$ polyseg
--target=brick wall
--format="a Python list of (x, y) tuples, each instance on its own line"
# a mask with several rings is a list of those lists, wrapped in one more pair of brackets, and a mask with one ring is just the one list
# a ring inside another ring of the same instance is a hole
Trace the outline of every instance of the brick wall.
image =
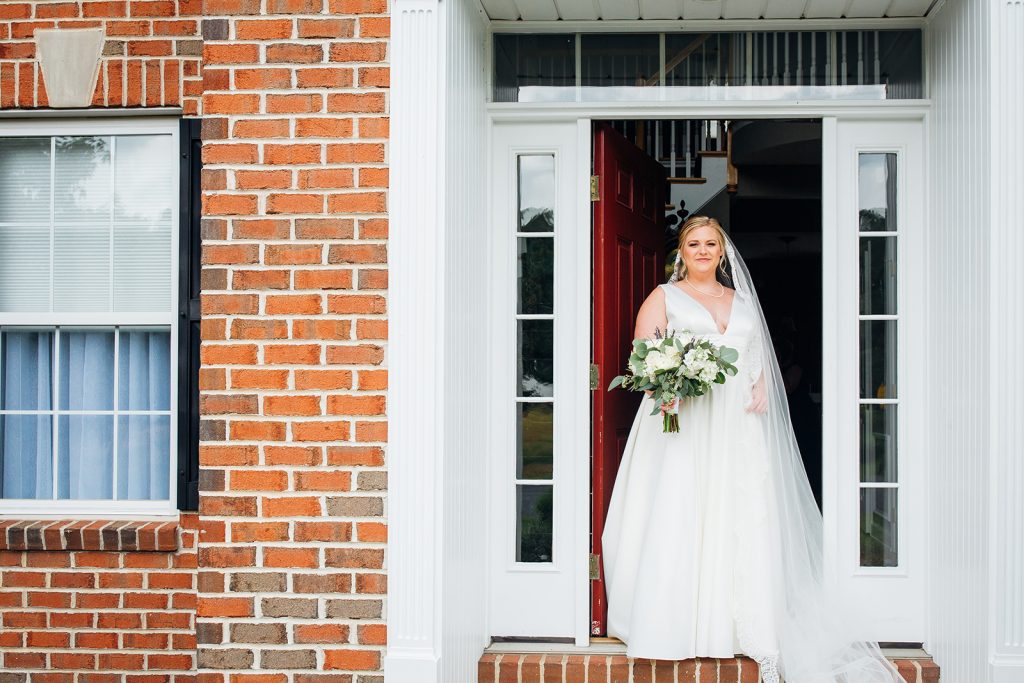
[[(75, 681), (101, 683), (120, 681), (144, 683), (190, 683), (195, 681), (196, 515), (182, 515), (175, 551), (120, 552), (115, 550), (72, 550), (84, 547), (113, 547), (101, 542), (99, 529), (120, 526), (109, 522), (93, 524), (97, 538), (90, 543), (89, 532), (74, 528), (63, 537), (67, 550), (0, 550), (0, 683)], [(15, 542), (15, 531), (0, 524), (0, 548), (25, 547), (24, 542)]]
[(258, 681), (378, 683), (385, 639), (385, 438), (386, 240), (388, 33), (387, 0), (205, 0), (204, 17), (203, 338), (198, 634), (200, 671), (204, 682), (227, 680), (238, 670), (256, 669)]
[(36, 59), (33, 33), (36, 28), (84, 27), (103, 26), (107, 36), (93, 102), (98, 107), (181, 106), (186, 115), (198, 115), (202, 85), (200, 66), (202, 41), (199, 32), (201, 0), (3, 0), (0, 4), (0, 108), (47, 107), (45, 85)]

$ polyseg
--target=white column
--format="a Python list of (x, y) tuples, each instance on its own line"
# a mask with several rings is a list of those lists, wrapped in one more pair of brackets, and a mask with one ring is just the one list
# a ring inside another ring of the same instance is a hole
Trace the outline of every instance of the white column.
[(1024, 108), (1024, 72), (1019, 68), (1024, 58), (1024, 4), (1019, 0), (999, 0), (990, 6), (991, 36), (989, 43), (991, 66), (991, 185), (992, 216), (990, 228), (989, 306), (991, 325), (989, 364), (991, 471), (991, 503), (990, 556), (992, 560), (990, 599), (990, 647), (991, 683), (1007, 683), (1024, 680), (1024, 494), (1024, 396), (1021, 383), (1024, 378), (1024, 358), (1019, 347), (1024, 334), (1024, 279), (1020, 273), (1024, 258), (1024, 150), (1024, 136), (1020, 124), (1020, 113)]
[(391, 78), (391, 102), (389, 274), (388, 507), (388, 587), (387, 610), (388, 646), (384, 664), (387, 683), (432, 683), (440, 680), (441, 628), (441, 477), (443, 433), (444, 321), (445, 226), (441, 218), (442, 156), (439, 113), (445, 85), (441, 77), (441, 50), (443, 46), (443, 21), (438, 0), (392, 0)]

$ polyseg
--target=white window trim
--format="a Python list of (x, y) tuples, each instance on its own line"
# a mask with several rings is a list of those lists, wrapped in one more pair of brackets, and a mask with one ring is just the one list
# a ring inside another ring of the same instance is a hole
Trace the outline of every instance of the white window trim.
[[(170, 327), (170, 434), (168, 499), (156, 501), (129, 501), (80, 499), (68, 500), (0, 499), (0, 519), (24, 518), (43, 519), (103, 519), (164, 520), (177, 517), (177, 472), (178, 466), (177, 443), (177, 385), (178, 367), (177, 346), (178, 332), (179, 214), (180, 196), (179, 173), (171, 171), (172, 208), (170, 245), (170, 306), (166, 313), (0, 313), (0, 326), (110, 326), (131, 327), (159, 325)], [(55, 136), (87, 136), (161, 134), (171, 136), (173, 150), (179, 149), (179, 118), (175, 116), (125, 117), (71, 119), (39, 118), (0, 119), (0, 137)]]

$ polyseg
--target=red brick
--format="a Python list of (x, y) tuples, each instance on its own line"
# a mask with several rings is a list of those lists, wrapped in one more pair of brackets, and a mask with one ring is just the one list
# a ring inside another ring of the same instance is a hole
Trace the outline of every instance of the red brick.
[(235, 270), (232, 275), (231, 287), (235, 290), (242, 290), (289, 289), (291, 281), (291, 275), (289, 271), (283, 270)]
[(370, 17), (364, 16), (358, 18), (359, 37), (378, 37), (385, 38), (390, 36), (390, 17)]
[(302, 189), (340, 189), (354, 187), (353, 170), (348, 168), (339, 169), (307, 169), (299, 171), (298, 179), (298, 187)]
[(323, 0), (267, 0), (267, 12), (273, 14), (313, 14), (320, 13), (323, 9)]
[(169, 56), (173, 54), (173, 43), (169, 40), (130, 40), (127, 44), (127, 52), (128, 56)]
[(260, 119), (256, 120), (243, 120), (235, 122), (232, 129), (232, 135), (237, 138), (286, 138), (290, 136), (290, 122), (286, 119)]
[(276, 68), (249, 68), (245, 69), (236, 69), (234, 73), (234, 88), (241, 90), (284, 89), (291, 87), (292, 75), (290, 69)]
[(80, 16), (78, 4), (74, 2), (55, 2), (57, 3), (37, 4), (35, 17), (40, 19), (47, 18), (75, 18)]
[(265, 396), (263, 400), (263, 408), (264, 414), (274, 416), (310, 416), (322, 414), (319, 396), (308, 396), (296, 395), (294, 396)]
[(340, 624), (296, 624), (293, 628), (295, 643), (317, 643), (348, 644), (349, 626)]
[(331, 13), (340, 14), (354, 14), (358, 15), (369, 14), (384, 14), (388, 11), (387, 0), (329, 0), (329, 8)]
[(345, 649), (341, 650), (328, 650), (324, 652), (324, 669), (334, 669), (364, 671), (370, 671), (377, 670), (380, 666), (380, 653), (376, 650), (362, 650)]
[(379, 365), (383, 360), (383, 351), (380, 347), (372, 345), (358, 345), (356, 346), (329, 346), (327, 349), (327, 362), (330, 364), (364, 364)]
[[(295, 542), (343, 542), (350, 541), (352, 537), (352, 526), (350, 522), (295, 522)], [(325, 473), (329, 474), (343, 474), (341, 473)]]
[(294, 441), (333, 441), (349, 439), (349, 423), (342, 421), (317, 421), (315, 422), (293, 422), (292, 427), (292, 433)]
[(358, 388), (363, 391), (377, 391), (386, 390), (388, 386), (388, 375), (386, 370), (360, 370), (358, 374)]
[(362, 193), (355, 193), (333, 194), (328, 196), (328, 209), (330, 213), (380, 213), (386, 211), (386, 195), (381, 192), (366, 192)]
[(359, 138), (387, 138), (389, 135), (389, 118), (361, 118), (359, 121)]
[(370, 92), (372, 93), (337, 93), (328, 95), (327, 110), (331, 112), (379, 113), (385, 112), (385, 101), (383, 93)]
[[(357, 525), (357, 535), (359, 541), (371, 543), (374, 542), (383, 543), (387, 542), (387, 525), (382, 523), (372, 522), (362, 522)], [(386, 592), (383, 590), (377, 591), (366, 589), (358, 592)]]
[(292, 345), (269, 345), (265, 347), (265, 362), (269, 364), (319, 364), (321, 353), (321, 346), (313, 344), (294, 344)]
[(378, 143), (344, 143), (342, 144), (328, 144), (327, 149), (327, 162), (332, 163), (373, 163), (385, 161), (384, 144)]
[(255, 542), (278, 542), (290, 540), (289, 523), (274, 523), (262, 521), (258, 522), (235, 523), (231, 525), (231, 538), (232, 542), (250, 543)]
[(382, 244), (346, 244), (344, 245), (330, 245), (328, 252), (328, 263), (355, 263), (359, 264), (374, 263), (386, 263), (386, 247)]
[(236, 345), (204, 345), (201, 350), (201, 361), (205, 365), (255, 364), (257, 351), (256, 346), (240, 344)]
[(368, 294), (332, 294), (327, 297), (327, 304), (328, 312), (339, 314), (377, 314), (386, 312), (386, 300), (383, 296)]
[(352, 87), (354, 83), (354, 75), (352, 68), (323, 67), (319, 68), (298, 69), (296, 73), (296, 81), (299, 88), (345, 88)]
[(323, 48), (319, 45), (282, 43), (266, 45), (266, 60), (268, 64), (280, 63), (297, 64), (302, 63), (306, 64), (322, 62), (324, 57)]
[(235, 25), (235, 35), (238, 40), (254, 40), (287, 39), (293, 37), (293, 21), (289, 19), (271, 19), (267, 20), (236, 20)]
[(319, 491), (338, 492), (349, 491), (351, 487), (351, 473), (346, 471), (324, 472), (307, 472), (299, 471), (294, 474), (296, 491)]
[(385, 411), (385, 397), (376, 395), (329, 395), (327, 401), (327, 413), (333, 415), (382, 415)]
[(288, 335), (287, 323), (282, 320), (260, 319), (234, 319), (231, 326), (231, 335), (233, 339), (286, 339)]
[(298, 19), (298, 34), (300, 38), (323, 38), (332, 39), (352, 37), (354, 35), (355, 19), (345, 19), (336, 18), (332, 19)]
[[(254, 64), (259, 63), (259, 46), (255, 44), (230, 44), (208, 43), (203, 46), (203, 62), (208, 65), (229, 64)], [(213, 95), (206, 95), (204, 99), (204, 109), (209, 98)]]
[(269, 144), (264, 149), (264, 163), (278, 165), (321, 163), (321, 146), (317, 144)]
[[(290, 226), (288, 220), (266, 219), (235, 219), (231, 223), (232, 237), (236, 239), (270, 240), (279, 239), (286, 239), (290, 233)], [(243, 174), (252, 181), (256, 180), (256, 176), (249, 176), (250, 173), (265, 174), (272, 174), (273, 180), (264, 180), (264, 182), (279, 182), (282, 177), (290, 177), (290, 171), (284, 170), (282, 171), (260, 171), (256, 172), (242, 171), (235, 171), (236, 183)]]
[(198, 603), (197, 616), (217, 618), (242, 617), (253, 616), (253, 598), (222, 598), (200, 597)]
[(259, 300), (258, 295), (252, 294), (203, 294), (201, 298), (201, 310), (204, 315), (255, 314), (259, 312)]
[(322, 514), (320, 499), (316, 497), (296, 497), (270, 498), (264, 497), (262, 501), (263, 517), (293, 517), (298, 516), (317, 517)]
[[(297, 118), (295, 136), (301, 138), (351, 138), (353, 133), (353, 121), (349, 118)], [(300, 86), (303, 78), (300, 71)]]
[(323, 460), (322, 448), (315, 446), (264, 446), (265, 465), (284, 465), (313, 466), (322, 464)]
[(289, 370), (257, 369), (235, 369), (231, 371), (230, 378), (232, 388), (257, 389), (287, 389)]
[(260, 0), (203, 0), (202, 5), (203, 13), (209, 16), (224, 15), (256, 15), (260, 14), (261, 4)]
[(295, 234), (297, 239), (351, 239), (354, 235), (354, 220), (346, 218), (300, 218), (295, 220)]
[(319, 564), (319, 552), (316, 548), (272, 547), (264, 547), (263, 552), (263, 566), (267, 567), (288, 568), (317, 568)]
[(264, 255), (264, 262), (268, 265), (299, 265), (320, 264), (323, 260), (323, 249), (321, 245), (314, 244), (308, 245), (302, 244), (294, 245), (266, 245)]
[(235, 491), (282, 491), (288, 489), (288, 474), (282, 471), (254, 470), (231, 470), (230, 475), (230, 490)]
[(236, 94), (210, 93), (204, 96), (204, 113), (209, 114), (251, 114), (259, 111), (259, 95), (253, 94)]
[(236, 421), (231, 421), (230, 430), (230, 439), (238, 440), (281, 441), (285, 439), (285, 423), (270, 421)]
[(351, 336), (351, 321), (329, 319), (303, 320), (293, 320), (292, 327), (292, 338), (300, 339), (348, 340)]
[(323, 269), (319, 270), (301, 270), (295, 271), (295, 289), (299, 290), (306, 289), (350, 289), (352, 285), (352, 271), (348, 269)]
[(134, 17), (172, 17), (177, 13), (174, 0), (133, 0), (130, 4), (130, 14)]
[(386, 59), (387, 47), (386, 42), (340, 42), (331, 44), (329, 56), (330, 61), (335, 62), (381, 62)]
[(356, 335), (357, 339), (387, 339), (388, 324), (387, 320), (367, 319), (357, 321)]

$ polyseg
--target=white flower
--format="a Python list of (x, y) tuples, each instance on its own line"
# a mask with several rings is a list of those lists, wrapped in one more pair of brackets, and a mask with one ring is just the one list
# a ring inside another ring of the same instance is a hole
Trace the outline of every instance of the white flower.
[(678, 363), (660, 351), (655, 350), (648, 353), (645, 359), (648, 373), (653, 376), (657, 372), (674, 368)]

